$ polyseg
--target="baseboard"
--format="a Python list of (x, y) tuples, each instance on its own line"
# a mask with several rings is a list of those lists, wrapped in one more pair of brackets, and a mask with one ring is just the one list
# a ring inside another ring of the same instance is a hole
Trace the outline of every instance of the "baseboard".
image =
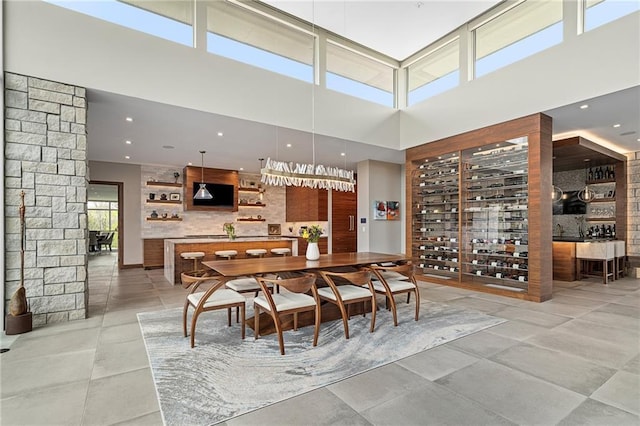
[(122, 266), (122, 269), (134, 269), (141, 268), (144, 266), (141, 264), (127, 264)]

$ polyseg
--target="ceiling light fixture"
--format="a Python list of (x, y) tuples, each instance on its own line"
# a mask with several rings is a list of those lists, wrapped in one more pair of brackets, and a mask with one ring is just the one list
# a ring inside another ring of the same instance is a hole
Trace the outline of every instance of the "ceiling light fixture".
[(127, 140), (126, 139), (125, 144), (131, 145), (133, 143), (129, 140)]
[[(311, 110), (312, 164), (279, 161), (267, 158), (265, 166), (261, 168), (261, 181), (265, 184), (275, 186), (296, 186), (349, 192), (355, 192), (355, 185), (354, 172), (350, 170), (316, 164), (315, 158), (315, 82), (312, 83)], [(315, 5), (312, 1), (312, 29), (315, 33), (314, 16), (314, 7)]]
[(133, 118), (131, 117), (127, 117), (124, 119), (128, 122), (132, 122), (133, 120)]
[(621, 124), (614, 124), (613, 126), (614, 128), (618, 128), (621, 127)]
[(130, 159), (130, 156), (126, 155), (125, 158), (126, 159)]
[(588, 109), (589, 107), (589, 105), (588, 104), (584, 104), (580, 106), (580, 109)]
[(204, 155), (207, 151), (199, 151), (201, 154), (201, 178), (200, 187), (196, 194), (195, 193), (194, 199), (201, 200), (205, 199), (209, 200), (213, 198), (212, 194), (208, 191), (206, 187), (206, 183), (204, 183)]
[(223, 135), (223, 132), (219, 132), (216, 134), (220, 137), (224, 136)]

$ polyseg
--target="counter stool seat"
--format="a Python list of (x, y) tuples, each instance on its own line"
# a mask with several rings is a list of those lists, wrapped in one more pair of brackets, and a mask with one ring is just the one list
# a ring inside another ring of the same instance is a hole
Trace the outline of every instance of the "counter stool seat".
[(235, 250), (218, 250), (220, 251), (215, 251), (214, 254), (218, 257), (223, 257), (229, 259), (233, 258), (233, 257), (237, 256), (237, 251)]
[(291, 252), (292, 251), (288, 248), (274, 248), (270, 250), (271, 254), (275, 255), (286, 256), (290, 254)]
[(203, 252), (184, 252), (179, 255), (184, 259), (187, 260), (193, 260), (194, 266), (193, 270), (197, 272), (200, 268), (198, 267), (198, 263), (203, 257), (204, 259), (205, 253)]
[(267, 250), (265, 249), (247, 249), (245, 253), (250, 257), (263, 257), (267, 252)]

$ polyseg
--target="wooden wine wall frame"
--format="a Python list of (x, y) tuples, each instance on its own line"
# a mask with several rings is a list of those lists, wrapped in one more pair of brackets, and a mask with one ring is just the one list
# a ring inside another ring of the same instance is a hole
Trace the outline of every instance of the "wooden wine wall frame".
[(431, 282), (538, 302), (551, 299), (553, 286), (552, 267), (552, 199), (550, 195), (552, 188), (553, 156), (552, 133), (552, 117), (539, 113), (454, 136), (408, 149), (406, 155), (406, 195), (408, 209), (406, 217), (406, 253), (412, 256), (413, 239), (412, 226), (413, 216), (410, 212), (410, 206), (414, 206), (412, 182), (412, 178), (421, 161), (425, 158), (481, 147), (521, 137), (528, 137), (528, 197), (529, 261), (528, 290), (523, 293), (472, 284), (459, 273), (457, 279), (445, 279), (417, 276), (418, 279)]

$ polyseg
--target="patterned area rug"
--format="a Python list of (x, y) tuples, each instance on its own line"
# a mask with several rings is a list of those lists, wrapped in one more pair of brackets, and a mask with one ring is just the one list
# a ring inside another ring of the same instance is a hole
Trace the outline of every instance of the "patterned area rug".
[[(196, 347), (191, 350), (188, 338), (182, 337), (181, 308), (137, 314), (145, 342), (165, 424), (170, 425), (200, 425), (213, 424), (330, 384), (504, 322), (504, 320), (467, 309), (430, 302), (422, 302), (419, 322), (413, 321), (413, 304), (398, 303), (399, 326), (394, 328), (391, 313), (382, 308), (378, 310), (375, 333), (369, 333), (370, 317), (355, 316), (349, 321), (350, 339), (345, 340), (341, 320), (322, 323), (317, 347), (312, 347), (313, 327), (304, 327), (297, 331), (289, 330), (284, 333), (286, 355), (281, 357), (276, 335), (263, 336), (254, 341), (252, 329), (247, 328), (246, 340), (241, 340), (239, 323), (226, 327), (226, 311), (205, 312), (198, 321), (196, 333)], [(247, 317), (253, 316), (251, 300), (247, 301)]]

